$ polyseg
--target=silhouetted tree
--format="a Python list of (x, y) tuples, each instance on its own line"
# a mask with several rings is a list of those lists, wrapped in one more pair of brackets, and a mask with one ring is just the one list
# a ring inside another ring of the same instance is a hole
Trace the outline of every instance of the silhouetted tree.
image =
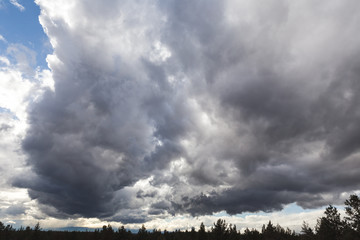
[(348, 216), (344, 218), (349, 222), (349, 223), (352, 229), (353, 229), (359, 233), (360, 233), (360, 200), (358, 196), (356, 195), (351, 195), (349, 199), (345, 201), (345, 205), (348, 207), (345, 207), (346, 213)]
[(114, 236), (114, 231), (111, 225), (109, 223), (108, 226), (104, 225), (100, 233), (101, 239), (105, 240), (109, 240), (113, 238)]
[(237, 230), (236, 225), (229, 224), (228, 232), (229, 236), (229, 240), (234, 240), (238, 238), (238, 234)]
[(137, 235), (138, 239), (147, 239), (148, 232), (147, 231), (144, 225), (142, 225), (142, 227), (138, 230), (138, 234)]
[(5, 225), (0, 221), (0, 231), (3, 231), (5, 229)]
[(310, 240), (314, 238), (314, 233), (312, 229), (307, 222), (303, 221), (303, 223), (301, 229), (301, 239), (308, 240)]
[(200, 227), (198, 233), (198, 240), (207, 240), (207, 236), (204, 224), (202, 223), (204, 222), (201, 222)]
[(34, 231), (37, 232), (41, 230), (40, 224), (38, 221), (37, 223), (34, 227)]
[(127, 240), (131, 239), (132, 236), (131, 232), (127, 231), (124, 226), (122, 226), (118, 228), (118, 234), (117, 232), (118, 237), (116, 237), (120, 240)]
[(163, 239), (163, 237), (161, 233), (161, 229), (153, 229), (152, 233), (150, 235), (150, 239), (155, 240), (159, 240)]
[(246, 240), (256, 240), (261, 239), (261, 235), (260, 232), (255, 229), (249, 230), (247, 227), (244, 232), (243, 239)]
[(270, 222), (272, 221), (269, 221), (265, 229), (263, 225), (263, 228), (262, 229), (264, 238), (268, 240), (275, 239), (276, 237), (276, 227), (274, 227), (272, 223)]
[(222, 240), (227, 239), (227, 235), (228, 233), (227, 229), (227, 225), (226, 221), (222, 219), (218, 219), (216, 223), (214, 223), (214, 225), (212, 229), (212, 234), (215, 240)]
[(330, 240), (336, 240), (341, 239), (341, 236), (343, 228), (343, 223), (340, 218), (340, 213), (338, 213), (337, 209), (331, 205), (328, 205), (330, 206), (326, 208), (325, 212), (325, 216), (318, 219), (318, 222), (316, 228), (317, 235), (319, 239)]
[(37, 240), (40, 238), (40, 233), (41, 229), (40, 224), (38, 221), (37, 223), (34, 227), (33, 233), (32, 235), (32, 239)]

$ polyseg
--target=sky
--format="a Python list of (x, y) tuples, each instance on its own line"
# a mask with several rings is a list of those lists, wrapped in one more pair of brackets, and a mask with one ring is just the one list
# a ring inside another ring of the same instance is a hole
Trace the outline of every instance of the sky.
[(304, 220), (313, 226), (328, 204), (339, 206), (353, 193), (360, 193), (360, 36), (358, 32), (360, 2), (356, 0), (329, 0), (309, 1), (271, 0), (264, 2), (246, 0), (168, 1), (149, 0), (141, 1), (126, 0), (118, 1), (71, 0), (53, 1), (0, 0), (0, 221), (16, 226), (40, 224), (45, 228), (76, 226), (81, 227), (101, 227), (104, 223), (136, 229), (143, 224), (149, 229), (157, 228), (171, 230), (198, 227), (202, 221), (209, 227), (220, 217), (239, 228), (260, 228), (269, 221), (298, 230)]

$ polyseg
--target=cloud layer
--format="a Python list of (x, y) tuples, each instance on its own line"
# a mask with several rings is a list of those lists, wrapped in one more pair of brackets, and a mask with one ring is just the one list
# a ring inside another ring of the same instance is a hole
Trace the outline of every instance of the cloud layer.
[(341, 193), (359, 189), (359, 171), (360, 127), (359, 36), (357, 30), (359, 2), (355, 1), (321, 1), (315, 4), (311, 1), (269, 1), (264, 4), (247, 1), (141, 1), (113, 1), (102, 4), (92, 1), (63, 1), (59, 3), (43, 0), (37, 0), (41, 10), (40, 20), (55, 51), (47, 60), (52, 71), (56, 89), (44, 92), (41, 101), (33, 103), (28, 110), (30, 127), (22, 144), (34, 173), (14, 180), (14, 186), (27, 188), (31, 198), (36, 199), (46, 214), (60, 218), (75, 217), (96, 217), (128, 223), (144, 222), (156, 217), (165, 217), (179, 213), (188, 213), (194, 216), (214, 213), (224, 210), (231, 214), (249, 211), (272, 211), (294, 202), (307, 209), (341, 201)]
[(26, 189), (20, 189), (12, 187), (12, 183), (19, 176), (28, 175), (30, 172), (25, 160), (26, 156), (21, 148), (21, 143), (25, 136), (28, 125), (26, 124), (28, 116), (27, 111), (27, 107), (35, 103), (43, 93), (45, 88), (51, 88), (52, 79), (50, 70), (33, 69), (35, 56), (35, 52), (20, 43), (14, 44), (10, 43), (2, 36), (2, 47), (6, 50), (0, 53), (0, 154), (0, 173), (1, 177), (0, 184), (0, 217), (3, 223), (13, 224), (15, 219), (22, 219), (29, 215), (32, 217), (37, 204), (28, 197)]

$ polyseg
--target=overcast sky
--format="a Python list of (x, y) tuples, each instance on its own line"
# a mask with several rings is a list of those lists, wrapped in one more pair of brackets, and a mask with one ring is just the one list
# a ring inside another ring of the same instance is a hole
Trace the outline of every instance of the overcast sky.
[(107, 222), (136, 228), (143, 223), (164, 229), (185, 228), (192, 224), (198, 226), (202, 220), (209, 225), (221, 216), (241, 227), (257, 227), (270, 219), (283, 225), (298, 228), (304, 219), (313, 224), (326, 204), (342, 204), (347, 197), (360, 189), (360, 35), (358, 31), (360, 19), (360, 2), (356, 0), (283, 1), (217, 0), (122, 1), (68, 0), (57, 1), (37, 0), (33, 3), (19, 0), (0, 0), (0, 14), (5, 22), (0, 23), (0, 200), (0, 221), (16, 224), (29, 224), (39, 221), (52, 226), (99, 226)]

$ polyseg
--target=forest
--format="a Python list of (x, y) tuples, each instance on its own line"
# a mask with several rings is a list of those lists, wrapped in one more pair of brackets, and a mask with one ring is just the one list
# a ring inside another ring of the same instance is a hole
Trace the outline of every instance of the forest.
[(263, 225), (261, 231), (254, 229), (246, 229), (241, 232), (233, 225), (222, 219), (218, 219), (210, 229), (206, 230), (205, 226), (202, 222), (197, 232), (193, 226), (190, 231), (186, 230), (184, 231), (178, 230), (171, 232), (165, 230), (155, 229), (148, 231), (144, 225), (135, 234), (123, 226), (117, 229), (113, 229), (111, 225), (105, 226), (101, 229), (97, 229), (93, 231), (79, 232), (81, 231), (60, 231), (42, 230), (39, 223), (32, 228), (28, 226), (25, 228), (16, 229), (9, 225), (5, 225), (0, 221), (0, 240), (83, 240), (178, 240), (289, 240), (349, 240), (353, 240), (360, 239), (360, 198), (356, 195), (351, 195), (345, 202), (345, 212), (346, 216), (342, 218), (336, 207), (329, 205), (325, 210), (323, 216), (318, 219), (314, 230), (304, 221), (299, 234), (288, 228), (285, 229), (278, 224), (274, 225), (271, 221)]

